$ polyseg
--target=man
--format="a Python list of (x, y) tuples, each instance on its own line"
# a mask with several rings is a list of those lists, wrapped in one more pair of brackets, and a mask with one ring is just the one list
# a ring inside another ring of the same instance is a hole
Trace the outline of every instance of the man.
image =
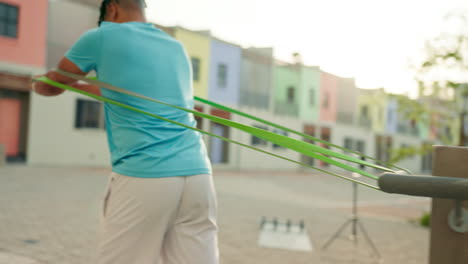
[[(218, 263), (216, 212), (216, 199), (211, 174), (211, 167), (201, 135), (197, 132), (178, 126), (110, 104), (105, 104), (105, 121), (112, 161), (112, 172), (104, 201), (101, 238), (97, 264), (188, 264), (205, 264)], [(82, 75), (95, 70), (99, 80), (150, 97), (187, 108), (193, 108), (192, 74), (186, 53), (180, 43), (146, 21), (143, 8), (144, 0), (104, 0), (101, 9), (100, 27), (86, 32), (74, 45), (60, 62), (58, 68), (64, 71)], [(55, 81), (73, 86), (88, 92), (106, 97), (191, 126), (197, 125), (193, 115), (162, 105), (79, 82), (52, 71), (45, 75)], [(35, 92), (47, 96), (61, 95), (63, 90), (37, 81), (34, 85)]]

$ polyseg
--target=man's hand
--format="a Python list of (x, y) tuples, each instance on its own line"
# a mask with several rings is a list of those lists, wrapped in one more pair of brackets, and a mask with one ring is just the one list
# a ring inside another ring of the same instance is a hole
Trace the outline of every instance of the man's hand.
[[(47, 84), (43, 82), (33, 80), (32, 84), (31, 85), (31, 89), (37, 93), (44, 96), (56, 96), (62, 94), (65, 90)], [(42, 77), (40, 76), (35, 76), (35, 78)]]
[[(62, 75), (54, 71), (50, 71), (44, 76), (54, 81), (71, 86), (84, 91), (97, 95), (101, 95), (99, 87), (93, 85), (85, 84), (79, 84), (76, 80)], [(42, 82), (37, 81), (32, 83), (32, 90), (41, 95), (46, 96), (56, 96), (62, 94), (65, 90), (47, 84)], [(58, 63), (58, 68), (64, 71), (85, 76), (87, 73), (81, 71), (76, 65), (66, 58), (65, 57)]]

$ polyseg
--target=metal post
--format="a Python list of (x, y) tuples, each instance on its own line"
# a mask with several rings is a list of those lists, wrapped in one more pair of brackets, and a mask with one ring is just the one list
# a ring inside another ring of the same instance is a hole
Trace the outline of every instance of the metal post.
[(356, 245), (357, 243), (357, 223), (358, 219), (357, 212), (357, 198), (358, 200), (357, 193), (357, 183), (353, 182), (353, 201), (352, 218), (353, 222), (352, 227), (352, 238), (355, 243)]
[[(459, 233), (454, 231), (449, 225), (449, 216), (453, 210), (456, 210), (456, 204), (461, 204), (463, 208), (468, 209), (468, 201), (454, 203), (454, 200), (446, 199), (434, 198), (432, 202), (431, 229), (430, 256), (430, 264), (464, 264), (468, 263), (468, 233)], [(434, 149), (433, 175), (459, 178), (468, 178), (468, 148), (437, 146)]]

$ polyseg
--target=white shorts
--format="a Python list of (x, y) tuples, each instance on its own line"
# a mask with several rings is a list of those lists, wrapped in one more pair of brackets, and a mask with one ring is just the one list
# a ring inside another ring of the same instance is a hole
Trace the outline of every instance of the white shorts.
[(183, 177), (153, 178), (135, 178), (112, 173), (109, 182), (104, 202), (100, 236), (100, 246), (98, 252), (98, 264), (219, 264), (216, 217), (217, 205), (212, 175), (198, 175)]

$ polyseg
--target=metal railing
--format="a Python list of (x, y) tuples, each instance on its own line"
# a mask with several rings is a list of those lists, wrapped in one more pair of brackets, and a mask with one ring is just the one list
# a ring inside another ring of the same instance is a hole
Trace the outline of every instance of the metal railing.
[(275, 102), (274, 109), (274, 113), (277, 115), (299, 116), (299, 107), (297, 104), (291, 103), (279, 102)]

